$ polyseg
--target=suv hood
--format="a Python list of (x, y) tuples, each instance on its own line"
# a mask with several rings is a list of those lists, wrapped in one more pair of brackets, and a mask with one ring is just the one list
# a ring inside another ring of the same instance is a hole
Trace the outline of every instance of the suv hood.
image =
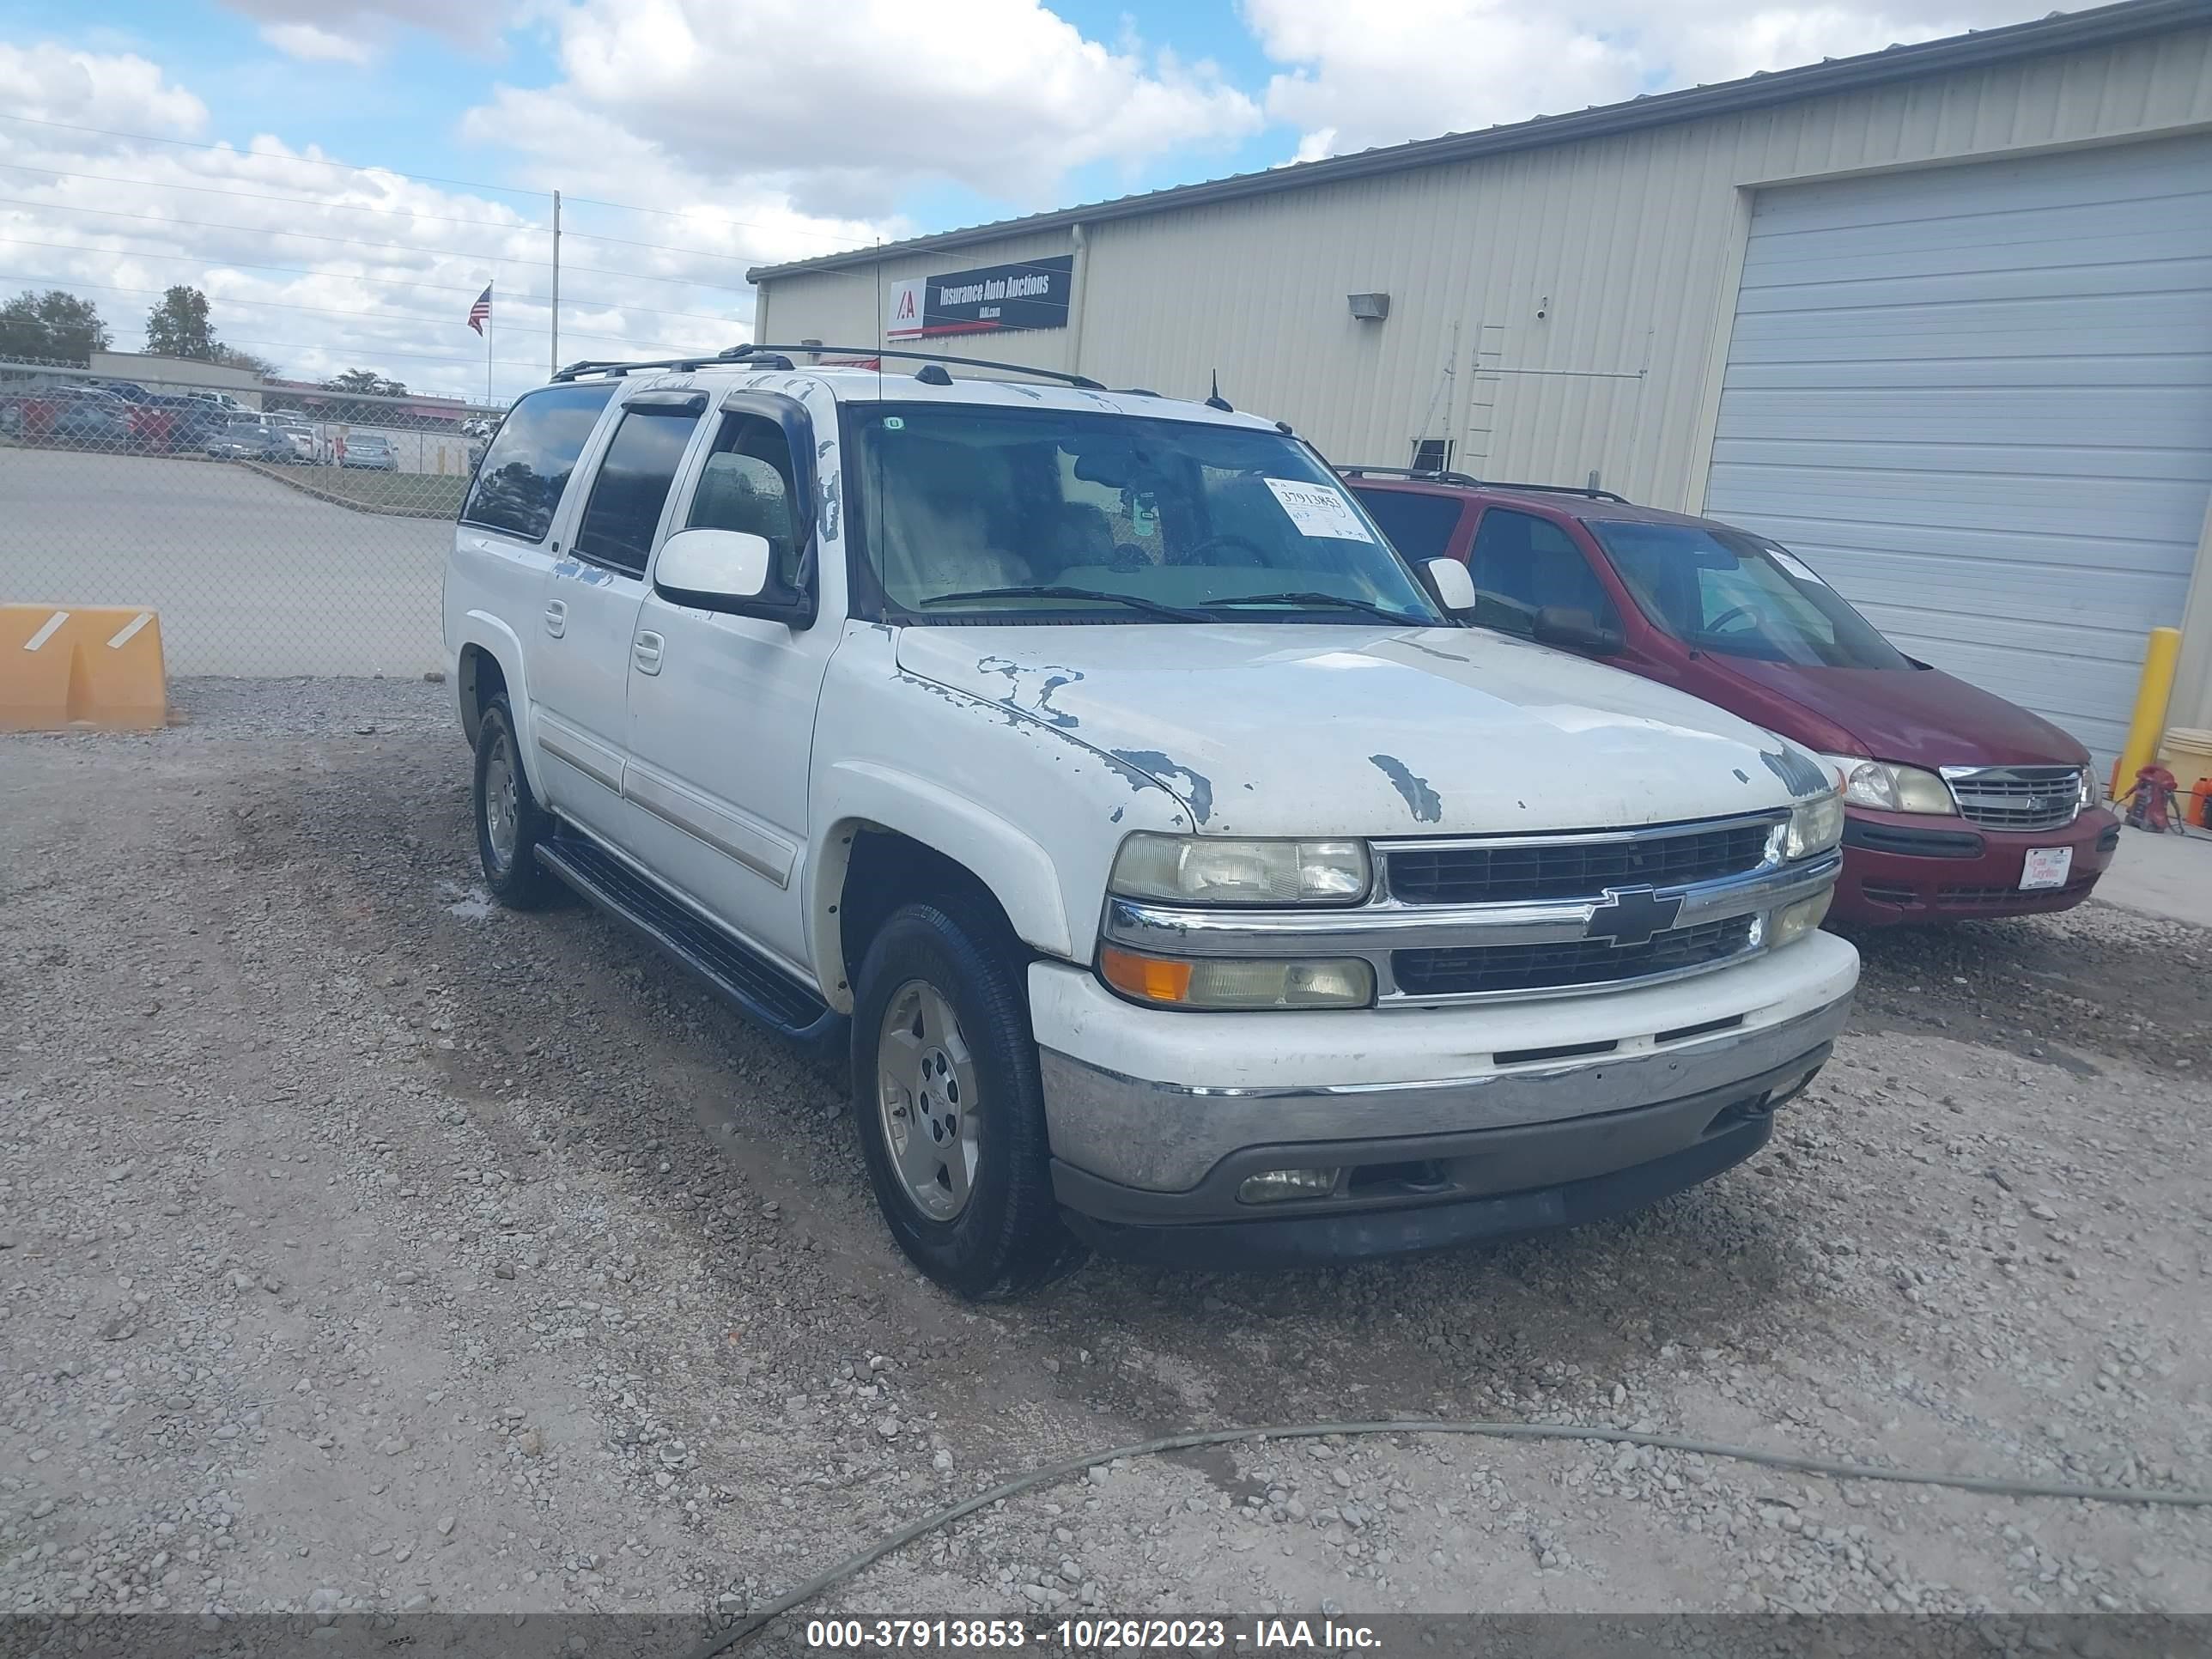
[(1785, 698), (1852, 734), (1872, 758), (1924, 767), (2017, 764), (2085, 765), (2088, 753), (2076, 739), (2045, 719), (1939, 670), (1830, 668), (1707, 655), (1705, 664)]
[(1801, 750), (1723, 711), (1666, 687), (1551, 649), (1480, 630), (1262, 623), (908, 627), (899, 630), (896, 659), (903, 672), (1040, 720), (1171, 790), (1206, 833), (1353, 836), (1525, 832), (1665, 823), (1771, 808), (1823, 786), (1825, 773)]

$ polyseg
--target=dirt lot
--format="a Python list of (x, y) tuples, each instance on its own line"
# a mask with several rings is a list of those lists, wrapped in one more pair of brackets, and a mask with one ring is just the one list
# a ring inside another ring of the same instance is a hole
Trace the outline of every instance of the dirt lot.
[[(2063, 1480), (2212, 1486), (2212, 1159), (2203, 1133), (2212, 1037), (2212, 939), (2094, 907), (2069, 917), (1874, 940), (1855, 1031), (1763, 1158), (1635, 1219), (1562, 1237), (1346, 1272), (1243, 1277), (1093, 1266), (1031, 1304), (974, 1311), (906, 1271), (877, 1220), (835, 1077), (802, 1065), (584, 909), (527, 918), (490, 910), (473, 885), (463, 748), (440, 687), (397, 683), (198, 683), (182, 688), (191, 724), (150, 738), (0, 738), (0, 1610), (726, 1609), (770, 1595), (886, 1529), (1032, 1464), (1189, 1426), (1427, 1413), (1646, 1427), (1821, 1455)], [(2212, 1609), (2212, 1515), (1811, 1480), (1670, 1453), (1408, 1437), (1261, 1446), (1126, 1464), (1006, 1504), (910, 1547), (832, 1598), (846, 1609), (1015, 1610)]]

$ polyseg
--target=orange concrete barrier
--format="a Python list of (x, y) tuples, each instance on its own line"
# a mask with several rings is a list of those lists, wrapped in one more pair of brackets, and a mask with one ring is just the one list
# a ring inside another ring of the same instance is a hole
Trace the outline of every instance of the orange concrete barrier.
[(100, 729), (136, 729), (162, 726), (168, 716), (160, 620), (153, 611), (137, 607), (0, 605), (0, 731), (28, 732), (86, 726)]

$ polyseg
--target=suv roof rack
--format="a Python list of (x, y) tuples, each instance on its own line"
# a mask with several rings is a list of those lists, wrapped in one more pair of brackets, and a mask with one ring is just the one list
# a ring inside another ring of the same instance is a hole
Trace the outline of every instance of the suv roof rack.
[(1340, 476), (1349, 477), (1395, 477), (1464, 487), (1512, 491), (1565, 494), (1630, 505), (1627, 498), (1614, 492), (1588, 486), (1553, 483), (1541, 483), (1479, 478), (1459, 471), (1389, 465), (1352, 465), (1337, 467)]
[(1453, 471), (1428, 468), (1368, 465), (1352, 465), (1337, 467), (1336, 471), (1343, 477), (1387, 477), (1470, 487), (1480, 487), (1482, 481), (1470, 475)]
[(650, 361), (583, 360), (558, 369), (550, 378), (556, 382), (567, 382), (592, 373), (620, 377), (634, 372), (658, 369), (690, 370), (710, 365), (741, 364), (754, 368), (787, 370), (796, 368), (793, 354), (842, 354), (869, 361), (893, 358), (930, 365), (955, 365), (1025, 374), (1063, 383), (1083, 390), (1106, 391), (1103, 384), (1083, 375), (1023, 364), (869, 346), (848, 346), (806, 341), (794, 345), (739, 344), (714, 353)]
[(800, 353), (846, 355), (869, 360), (895, 359), (929, 365), (951, 365), (997, 370), (1054, 380), (1081, 390), (1107, 391), (1103, 383), (1081, 374), (997, 361), (871, 346), (847, 346), (832, 343), (806, 343), (796, 345), (757, 345), (733, 348), (719, 355), (715, 361), (753, 362), (764, 356), (783, 357), (780, 367), (791, 368), (790, 354)]

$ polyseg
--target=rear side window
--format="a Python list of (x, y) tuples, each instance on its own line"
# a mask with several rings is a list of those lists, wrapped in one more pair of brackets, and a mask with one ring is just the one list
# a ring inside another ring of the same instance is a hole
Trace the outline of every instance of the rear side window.
[(1354, 493), (1391, 542), (1408, 559), (1418, 562), (1446, 556), (1463, 510), (1462, 501), (1453, 497), (1398, 489), (1355, 489)]
[(1537, 611), (1551, 607), (1581, 613), (1601, 628), (1618, 631), (1621, 625), (1618, 611), (1581, 550), (1565, 531), (1548, 519), (1493, 507), (1484, 513), (1469, 556), (1470, 574), (1478, 593), (1475, 624), (1526, 637), (1532, 637)]
[(698, 422), (696, 409), (649, 405), (625, 410), (599, 467), (573, 547), (580, 556), (634, 574), (643, 575), (657, 527), (676, 474)]
[(487, 449), (461, 514), (461, 520), (535, 542), (545, 538), (570, 475), (614, 388), (610, 383), (556, 386), (527, 395), (509, 411)]

